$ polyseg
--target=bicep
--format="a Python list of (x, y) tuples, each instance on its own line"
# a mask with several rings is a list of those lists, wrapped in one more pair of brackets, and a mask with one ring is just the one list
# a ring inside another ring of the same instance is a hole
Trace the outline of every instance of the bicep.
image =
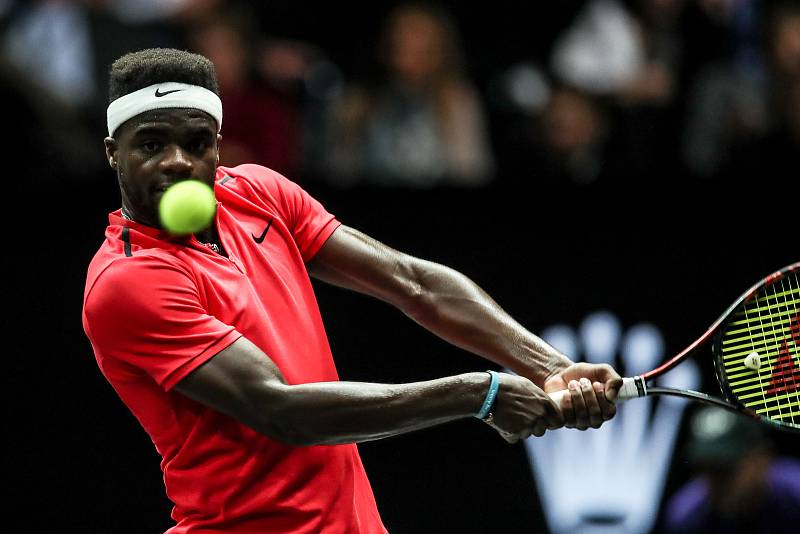
[(282, 396), (285, 392), (285, 381), (281, 372), (272, 360), (254, 344), (242, 336), (233, 343), (193, 371), (175, 385), (174, 390), (202, 404), (232, 417), (262, 433), (272, 437), (279, 437), (278, 433), (279, 425), (274, 415), (279, 410)]
[(315, 278), (334, 285), (367, 294), (401, 307), (413, 300), (420, 290), (415, 264), (421, 261), (400, 252), (352, 228), (342, 225), (330, 237), (308, 265), (309, 271)]

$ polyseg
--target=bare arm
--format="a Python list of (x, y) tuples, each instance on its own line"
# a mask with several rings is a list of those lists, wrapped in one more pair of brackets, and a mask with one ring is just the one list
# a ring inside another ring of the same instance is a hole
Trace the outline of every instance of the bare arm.
[(571, 382), (577, 382), (577, 392), (562, 403), (568, 425), (580, 428), (599, 427), (603, 420), (612, 418), (616, 410), (612, 403), (622, 382), (619, 375), (606, 365), (576, 364), (515, 321), (487, 294), (465, 275), (443, 265), (413, 257), (393, 249), (352, 228), (340, 226), (308, 265), (311, 276), (329, 283), (373, 296), (393, 305), (424, 327), (450, 343), (486, 358), (527, 378), (547, 391), (566, 388)]
[[(233, 417), (261, 433), (279, 441), (293, 445), (339, 444), (372, 440), (412, 431), (474, 415), (482, 404), (489, 382), (488, 373), (470, 373), (422, 382), (403, 384), (387, 384), (344, 382), (328, 382), (288, 385), (274, 362), (256, 346), (244, 338), (240, 338), (178, 383), (174, 389), (190, 398)], [(500, 392), (496, 401), (495, 424), (512, 441), (530, 435), (537, 427), (543, 434), (546, 427), (561, 426), (560, 416), (545, 393), (526, 379), (509, 375), (502, 375)]]
[(569, 359), (526, 329), (512, 318), (487, 294), (466, 276), (448, 267), (401, 253), (352, 228), (341, 226), (329, 239), (308, 266), (313, 277), (332, 284), (374, 296), (395, 306), (422, 326), (449, 342), (512, 370), (539, 385), (549, 376), (571, 364)]

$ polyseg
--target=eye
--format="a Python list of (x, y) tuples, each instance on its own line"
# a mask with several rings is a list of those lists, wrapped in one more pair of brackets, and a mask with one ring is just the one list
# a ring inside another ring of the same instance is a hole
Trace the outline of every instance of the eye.
[(208, 140), (204, 138), (196, 138), (189, 142), (187, 146), (187, 149), (195, 153), (203, 153), (209, 148), (210, 144)]
[(153, 140), (149, 140), (144, 142), (140, 145), (143, 150), (148, 153), (154, 153), (158, 152), (161, 148), (161, 143)]

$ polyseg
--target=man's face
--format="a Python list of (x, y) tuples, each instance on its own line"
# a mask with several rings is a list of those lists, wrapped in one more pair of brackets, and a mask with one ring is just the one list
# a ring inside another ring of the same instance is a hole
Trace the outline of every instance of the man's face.
[(118, 128), (114, 138), (105, 138), (106, 153), (110, 164), (117, 172), (122, 198), (122, 205), (126, 212), (137, 221), (152, 227), (159, 227), (158, 206), (162, 195), (167, 188), (178, 181), (194, 179), (213, 186), (218, 157), (218, 137), (215, 120), (205, 112), (189, 109), (164, 109), (146, 112), (131, 119)]

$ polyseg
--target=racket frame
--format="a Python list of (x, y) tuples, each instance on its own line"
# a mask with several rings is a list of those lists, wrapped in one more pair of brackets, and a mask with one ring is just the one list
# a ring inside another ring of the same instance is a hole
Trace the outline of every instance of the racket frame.
[[(733, 393), (724, 372), (721, 347), (724, 327), (732, 318), (735, 311), (741, 306), (750, 301), (759, 289), (785, 277), (789, 272), (800, 271), (800, 262), (795, 262), (765, 277), (748, 289), (723, 312), (720, 316), (703, 334), (687, 347), (658, 367), (641, 375), (623, 379), (623, 387), (620, 391), (619, 401), (655, 394), (683, 397), (710, 404), (746, 415), (781, 430), (800, 433), (800, 427), (778, 422), (761, 416), (741, 403)], [(672, 388), (647, 386), (647, 381), (666, 373), (711, 339), (711, 343), (714, 369), (724, 400), (701, 392)]]

